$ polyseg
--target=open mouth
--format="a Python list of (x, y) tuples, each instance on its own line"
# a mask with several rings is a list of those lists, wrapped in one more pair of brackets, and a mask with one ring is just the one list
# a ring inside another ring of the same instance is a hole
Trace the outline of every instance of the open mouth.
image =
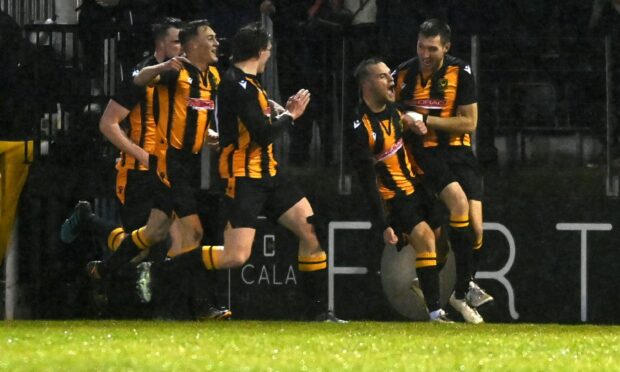
[(395, 84), (391, 84), (388, 88), (388, 92), (394, 94), (395, 92)]

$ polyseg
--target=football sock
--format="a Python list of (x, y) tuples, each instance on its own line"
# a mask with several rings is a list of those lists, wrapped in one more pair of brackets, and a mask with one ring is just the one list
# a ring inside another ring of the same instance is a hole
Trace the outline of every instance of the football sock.
[(97, 267), (98, 274), (103, 278), (109, 273), (116, 270), (125, 263), (129, 262), (134, 257), (139, 254), (142, 250), (147, 249), (155, 242), (149, 242), (144, 235), (145, 226), (132, 232), (130, 236), (124, 239), (116, 251), (107, 259), (101, 262)]
[(416, 271), (428, 310), (431, 312), (440, 309), (439, 298), (439, 280), (436, 259), (436, 252), (422, 252), (416, 254)]
[(468, 284), (470, 279), (471, 269), (472, 235), (468, 215), (463, 216), (450, 216), (450, 226), (449, 237), (452, 249), (454, 253), (456, 270), (455, 297), (458, 299), (463, 299), (468, 288)]
[(311, 302), (309, 313), (315, 316), (327, 310), (327, 258), (326, 254), (323, 250), (319, 255), (311, 256), (299, 256), (298, 261), (299, 279), (301, 288), (304, 293)]
[(113, 252), (117, 251), (121, 244), (123, 240), (127, 235), (122, 227), (118, 227), (109, 232), (107, 239), (107, 246), (109, 250)]
[(220, 257), (223, 251), (224, 247), (222, 246), (210, 246), (206, 245), (201, 248), (202, 260), (204, 267), (208, 270), (215, 270), (219, 267)]
[(481, 258), (483, 244), (483, 240), (481, 236), (478, 241), (476, 241), (473, 247), (472, 256), (471, 278), (474, 279), (479, 269)]

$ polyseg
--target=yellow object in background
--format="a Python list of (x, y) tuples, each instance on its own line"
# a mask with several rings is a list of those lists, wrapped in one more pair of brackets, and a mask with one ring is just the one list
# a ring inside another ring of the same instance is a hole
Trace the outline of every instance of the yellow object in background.
[[(33, 153), (33, 141), (0, 141), (0, 264), (2, 263), (5, 256), (11, 231), (15, 221), (16, 213), (20, 195), (27, 178), (29, 167), (29, 162), (32, 161)], [(26, 146), (28, 147), (27, 161), (25, 156)]]

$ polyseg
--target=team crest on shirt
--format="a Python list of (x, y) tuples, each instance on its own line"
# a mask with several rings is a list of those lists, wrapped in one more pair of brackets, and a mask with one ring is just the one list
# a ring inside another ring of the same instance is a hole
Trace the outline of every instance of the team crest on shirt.
[(442, 90), (445, 90), (448, 86), (448, 80), (444, 78), (439, 80), (439, 84)]
[(215, 109), (215, 105), (214, 101), (209, 99), (195, 98), (189, 98), (188, 103), (188, 107), (192, 108), (193, 110), (200, 111), (214, 110)]

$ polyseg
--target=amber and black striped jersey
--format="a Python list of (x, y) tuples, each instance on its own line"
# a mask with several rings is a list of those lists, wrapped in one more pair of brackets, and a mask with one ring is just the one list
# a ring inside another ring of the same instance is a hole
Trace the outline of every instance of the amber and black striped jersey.
[(179, 71), (171, 71), (161, 74), (157, 84), (159, 105), (157, 129), (157, 154), (160, 158), (168, 146), (195, 154), (201, 151), (208, 130), (215, 120), (215, 100), (221, 76), (215, 66), (211, 66), (205, 71), (200, 71), (196, 66), (184, 62), (184, 68)]
[(351, 149), (351, 155), (359, 176), (364, 191), (369, 195), (371, 208), (377, 223), (383, 228), (387, 227), (379, 195), (386, 201), (397, 196), (404, 196), (413, 194), (415, 190), (415, 177), (403, 144), (403, 125), (400, 119), (401, 114), (394, 105), (388, 105), (386, 109), (378, 114), (373, 112), (363, 103), (358, 109), (358, 116), (353, 123), (353, 137)]
[[(456, 115), (458, 106), (469, 105), (477, 102), (474, 79), (470, 67), (464, 61), (446, 54), (441, 68), (432, 75), (427, 81), (423, 81), (419, 68), (419, 58), (415, 57), (399, 66), (393, 73), (396, 85), (396, 98), (403, 109), (433, 116), (444, 117), (452, 117)], [(471, 146), (471, 139), (469, 134), (451, 134), (446, 132), (430, 129), (423, 139), (423, 147), (452, 146)]]
[(277, 164), (273, 154), (273, 141), (286, 127), (290, 127), (293, 119), (288, 115), (282, 115), (276, 120), (272, 120), (270, 107), (267, 95), (256, 76), (248, 74), (233, 66), (227, 71), (222, 80), (217, 102), (217, 119), (221, 150), (219, 160), (219, 171), (222, 178), (238, 177), (261, 178), (275, 176), (277, 172)]
[[(131, 141), (141, 147), (149, 154), (153, 154), (155, 149), (155, 133), (156, 123), (154, 115), (154, 86), (140, 87), (134, 84), (132, 79), (124, 82), (121, 89), (111, 98), (116, 102), (125, 108), (130, 111), (126, 121), (127, 125), (128, 136)], [(131, 155), (121, 152), (120, 160), (117, 164), (117, 169), (125, 168), (128, 169), (147, 170), (147, 166), (141, 164)], [(151, 56), (134, 67), (132, 71), (136, 74), (145, 67), (151, 66), (158, 63), (154, 56)]]

